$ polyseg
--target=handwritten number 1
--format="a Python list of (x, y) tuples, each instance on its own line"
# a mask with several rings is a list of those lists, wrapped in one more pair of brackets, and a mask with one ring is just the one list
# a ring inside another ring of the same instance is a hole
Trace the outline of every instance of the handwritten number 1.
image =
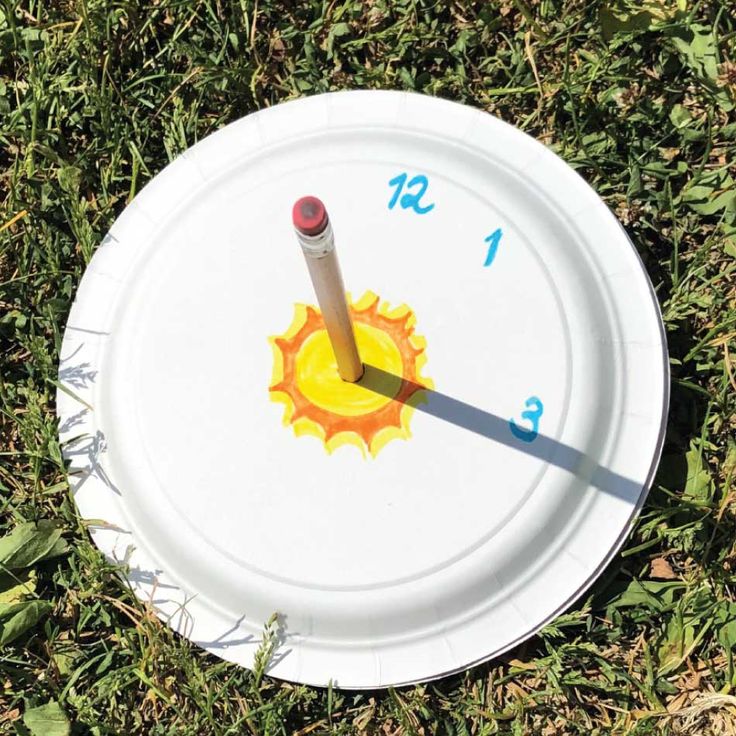
[(537, 397), (533, 396), (526, 400), (525, 405), (528, 409), (521, 412), (521, 418), (526, 421), (532, 426), (528, 428), (519, 427), (513, 417), (509, 422), (510, 429), (514, 436), (525, 442), (532, 442), (538, 435), (539, 422), (544, 410), (543, 404)]
[(495, 258), (499, 243), (502, 236), (502, 232), (501, 228), (497, 228), (493, 233), (484, 239), (484, 242), (489, 243), (486, 259), (483, 265), (486, 267), (490, 266)]
[(401, 196), (405, 184), (407, 179), (407, 174), (404, 172), (389, 181), (389, 185), (397, 187), (388, 205), (388, 209), (393, 209), (398, 202), (402, 209), (412, 209), (418, 214), (425, 214), (433, 209), (435, 205), (433, 203), (425, 206), (420, 205), (420, 201), (424, 195), (428, 187), (428, 178), (424, 175), (415, 175), (406, 185), (407, 190), (418, 185), (418, 190), (411, 192), (408, 191)]
[(402, 173), (389, 181), (389, 186), (396, 186), (396, 190), (393, 195), (388, 205), (388, 209), (393, 209), (399, 198), (402, 189), (407, 177), (407, 173)]

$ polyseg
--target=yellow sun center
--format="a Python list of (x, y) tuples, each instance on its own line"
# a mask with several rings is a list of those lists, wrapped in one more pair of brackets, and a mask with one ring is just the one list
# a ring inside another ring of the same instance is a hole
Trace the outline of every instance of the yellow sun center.
[(389, 373), (392, 386), (385, 386), (388, 396), (370, 390), (359, 384), (342, 380), (338, 374), (336, 361), (327, 331), (323, 329), (314, 333), (305, 341), (296, 357), (296, 371), (297, 387), (308, 401), (327, 411), (346, 416), (357, 416), (378, 410), (390, 402), (400, 389), (402, 380), (402, 357), (396, 345), (386, 332), (366, 324), (356, 323), (354, 327), (359, 353), (364, 364), (378, 367)]

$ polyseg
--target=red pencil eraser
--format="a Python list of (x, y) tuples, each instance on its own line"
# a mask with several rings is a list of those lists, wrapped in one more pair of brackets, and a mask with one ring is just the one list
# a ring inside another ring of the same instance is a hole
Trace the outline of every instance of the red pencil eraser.
[(328, 217), (326, 209), (321, 200), (313, 196), (305, 196), (296, 201), (293, 207), (292, 214), (294, 227), (303, 235), (314, 236), (319, 234), (326, 228), (328, 221)]

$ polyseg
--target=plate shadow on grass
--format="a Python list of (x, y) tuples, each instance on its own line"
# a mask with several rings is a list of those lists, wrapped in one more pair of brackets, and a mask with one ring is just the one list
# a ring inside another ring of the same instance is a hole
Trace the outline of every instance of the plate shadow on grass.
[(597, 464), (583, 452), (540, 433), (532, 442), (525, 442), (518, 439), (511, 433), (508, 420), (435, 390), (430, 389), (372, 365), (365, 363), (365, 372), (359, 383), (362, 387), (391, 399), (397, 395), (397, 381), (414, 387), (415, 391), (405, 403), (426, 414), (559, 467), (572, 473), (606, 493), (634, 503), (641, 494), (642, 484), (607, 469)]
[(255, 636), (251, 634), (245, 636), (233, 638), (232, 634), (237, 634), (241, 632), (241, 627), (245, 620), (245, 615), (241, 615), (233, 624), (229, 629), (213, 640), (195, 640), (195, 643), (202, 648), (211, 649), (227, 649), (232, 646), (236, 646), (255, 643)]

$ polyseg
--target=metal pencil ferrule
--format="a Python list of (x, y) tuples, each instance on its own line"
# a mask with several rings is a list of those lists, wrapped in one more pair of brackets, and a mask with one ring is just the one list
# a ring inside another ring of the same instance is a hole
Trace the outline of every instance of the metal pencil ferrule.
[(297, 237), (303, 252), (307, 257), (317, 259), (325, 257), (334, 251), (334, 237), (331, 223), (328, 221), (323, 231), (316, 235), (307, 235), (296, 230)]

